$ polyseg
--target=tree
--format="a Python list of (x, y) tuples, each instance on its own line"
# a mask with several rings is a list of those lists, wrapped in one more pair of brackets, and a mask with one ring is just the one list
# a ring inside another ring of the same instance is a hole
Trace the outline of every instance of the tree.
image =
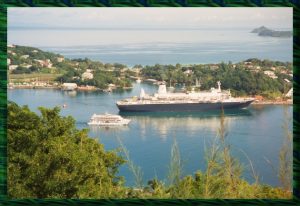
[(62, 117), (59, 115), (60, 109), (56, 107), (52, 109), (39, 108), (41, 115), (39, 116), (33, 112), (26, 106), (20, 107), (16, 103), (8, 102), (8, 109), (8, 193), (11, 198), (93, 198), (123, 197), (124, 191), (122, 185), (122, 178), (117, 175), (119, 166), (125, 161), (117, 155), (116, 151), (105, 151), (103, 145), (88, 137), (87, 130), (79, 130), (75, 128), (75, 120), (71, 117)]

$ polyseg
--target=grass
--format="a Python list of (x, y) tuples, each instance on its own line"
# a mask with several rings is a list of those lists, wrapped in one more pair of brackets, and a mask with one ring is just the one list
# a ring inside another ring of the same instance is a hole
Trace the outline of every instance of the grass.
[(45, 74), (41, 73), (37, 74), (38, 73), (34, 73), (32, 74), (10, 74), (8, 75), (8, 79), (13, 82), (16, 81), (28, 81), (26, 82), (37, 80), (38, 78), (38, 81), (53, 81), (58, 77), (62, 75), (63, 74)]

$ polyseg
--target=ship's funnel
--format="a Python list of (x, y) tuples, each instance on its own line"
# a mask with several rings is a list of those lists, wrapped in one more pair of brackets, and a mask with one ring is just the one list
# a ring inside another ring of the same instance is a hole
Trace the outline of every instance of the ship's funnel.
[(218, 92), (221, 92), (221, 82), (219, 81), (217, 82), (218, 86)]
[(161, 84), (160, 86), (159, 84), (158, 93), (159, 94), (166, 94), (167, 93), (166, 86), (165, 84)]
[(143, 88), (141, 88), (140, 97), (142, 100), (145, 96), (145, 92)]

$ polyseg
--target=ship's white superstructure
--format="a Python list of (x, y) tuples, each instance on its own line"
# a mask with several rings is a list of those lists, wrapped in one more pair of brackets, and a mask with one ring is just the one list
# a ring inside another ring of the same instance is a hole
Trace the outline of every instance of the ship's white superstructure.
[(210, 91), (205, 91), (197, 92), (193, 91), (189, 92), (173, 93), (167, 92), (166, 85), (162, 84), (159, 85), (158, 92), (153, 95), (148, 95), (142, 89), (139, 97), (134, 97), (121, 100), (116, 103), (117, 106), (121, 112), (168, 112), (191, 111), (203, 111), (227, 109), (241, 109), (245, 108), (251, 104), (254, 100), (254, 98), (236, 98), (232, 97), (229, 90), (225, 91), (221, 91), (221, 84), (222, 83), (218, 82), (218, 88), (211, 88)]
[(112, 126), (127, 125), (132, 120), (123, 118), (122, 117), (118, 115), (108, 114), (101, 115), (93, 114), (89, 122), (88, 121), (88, 125), (92, 125), (107, 126)]
[(171, 104), (178, 103), (197, 103), (201, 102), (205, 103), (228, 102), (241, 102), (245, 101), (254, 100), (253, 98), (235, 98), (231, 96), (230, 90), (224, 91), (221, 90), (221, 84), (218, 80), (218, 88), (211, 88), (210, 91), (206, 91), (196, 92), (194, 91), (183, 93), (184, 92), (178, 93), (177, 92), (173, 93), (167, 92), (166, 85), (164, 84), (159, 85), (158, 92), (153, 95), (146, 94), (142, 88), (139, 99), (128, 99), (122, 100), (117, 102), (118, 105), (127, 104), (156, 104), (167, 103)]

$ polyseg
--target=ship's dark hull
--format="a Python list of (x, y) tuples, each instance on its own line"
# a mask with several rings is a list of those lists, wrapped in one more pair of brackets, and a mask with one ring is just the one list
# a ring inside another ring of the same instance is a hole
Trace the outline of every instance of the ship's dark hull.
[(238, 102), (231, 102), (219, 103), (221, 102), (213, 103), (180, 103), (172, 104), (174, 103), (164, 104), (137, 104), (133, 105), (127, 104), (129, 105), (118, 105), (117, 103), (117, 106), (121, 112), (168, 112), (177, 111), (175, 112), (182, 111), (204, 111), (217, 110), (226, 109), (238, 109), (245, 108), (250, 105), (253, 101), (254, 100), (248, 100), (250, 101)]

